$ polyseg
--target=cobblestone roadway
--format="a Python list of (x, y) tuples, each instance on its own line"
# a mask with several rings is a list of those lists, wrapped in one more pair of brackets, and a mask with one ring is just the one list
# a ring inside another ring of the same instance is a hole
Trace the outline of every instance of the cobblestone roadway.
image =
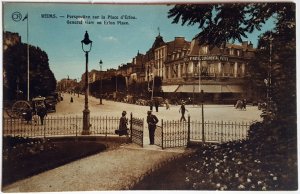
[[(228, 121), (247, 122), (257, 120), (261, 120), (260, 116), (261, 112), (257, 108), (257, 106), (248, 106), (247, 111), (243, 111), (235, 109), (232, 105), (204, 105), (204, 116), (206, 121)], [(89, 97), (89, 108), (91, 116), (121, 116), (121, 111), (126, 110), (129, 116), (131, 111), (135, 117), (146, 118), (147, 114), (148, 106), (141, 106), (130, 104), (118, 102), (103, 100), (103, 105), (99, 105), (99, 100), (93, 97)], [(84, 97), (82, 94), (78, 99), (77, 95), (72, 95), (74, 102), (70, 103), (71, 94), (63, 93), (64, 100), (57, 105), (57, 113), (52, 113), (52, 115), (77, 115), (82, 116), (82, 112), (84, 108)], [(170, 120), (179, 120), (181, 116), (179, 112), (180, 106), (171, 105), (171, 109), (167, 111), (165, 107), (159, 107), (159, 112), (153, 112), (159, 119)], [(186, 107), (188, 111), (185, 115), (190, 114), (192, 120), (201, 120), (201, 109), (199, 106), (187, 105)]]

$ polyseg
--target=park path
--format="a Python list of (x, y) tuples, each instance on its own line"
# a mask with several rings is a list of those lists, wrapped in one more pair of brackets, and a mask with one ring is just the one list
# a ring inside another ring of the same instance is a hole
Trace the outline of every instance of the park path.
[(125, 190), (129, 189), (144, 176), (164, 163), (176, 158), (185, 153), (189, 153), (191, 151), (184, 148), (169, 149), (163, 150), (160, 148), (153, 145), (148, 145), (142, 148), (134, 144), (124, 144), (118, 148), (102, 152), (70, 163), (48, 171), (39, 174), (23, 180), (18, 181), (3, 188), (3, 192), (49, 192), (72, 191), (94, 191), (117, 190)]

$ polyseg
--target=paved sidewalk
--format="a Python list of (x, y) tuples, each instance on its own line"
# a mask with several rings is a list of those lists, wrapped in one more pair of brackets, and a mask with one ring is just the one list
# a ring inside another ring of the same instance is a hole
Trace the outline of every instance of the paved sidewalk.
[(71, 191), (92, 191), (115, 190), (124, 190), (129, 189), (144, 176), (160, 165), (181, 155), (189, 151), (183, 148), (162, 150), (159, 147), (147, 145), (143, 148), (140, 147), (134, 144), (126, 144), (116, 149), (107, 151), (88, 157), (76, 161), (42, 173), (14, 183), (3, 188), (3, 192), (48, 192)]

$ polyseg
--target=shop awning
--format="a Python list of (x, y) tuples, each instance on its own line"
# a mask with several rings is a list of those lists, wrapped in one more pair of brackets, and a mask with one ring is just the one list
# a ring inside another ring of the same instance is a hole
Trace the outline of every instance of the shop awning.
[(189, 93), (198, 93), (202, 90), (206, 93), (242, 93), (243, 91), (241, 87), (242, 86), (234, 85), (200, 85), (200, 88), (199, 85), (180, 85), (176, 91), (176, 92)]
[(179, 86), (180, 85), (163, 85), (162, 88), (163, 92), (172, 93), (170, 92), (175, 92)]
[(241, 86), (237, 85), (227, 85), (227, 86), (231, 93), (243, 93), (243, 88)]

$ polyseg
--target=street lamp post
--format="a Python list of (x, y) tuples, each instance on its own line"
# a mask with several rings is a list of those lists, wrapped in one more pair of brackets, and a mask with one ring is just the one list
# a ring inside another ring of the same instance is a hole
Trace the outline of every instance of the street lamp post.
[(154, 92), (154, 81), (155, 77), (154, 77), (153, 73), (151, 74), (152, 80), (152, 89), (151, 100), (153, 100)]
[[(88, 71), (88, 54), (91, 50), (92, 46), (92, 42), (89, 38), (89, 37), (87, 30), (84, 36), (84, 40), (81, 41), (82, 45), (82, 49), (85, 53), (86, 61), (85, 81), (85, 103), (83, 113), (83, 128), (82, 135), (89, 135), (90, 133), (89, 129), (90, 127), (90, 112), (88, 108)], [(84, 48), (84, 45), (89, 45), (89, 48), (87, 49)]]
[(202, 138), (202, 142), (205, 143), (205, 135), (204, 120), (204, 92), (205, 91), (201, 90), (201, 100), (200, 98), (201, 102), (201, 107), (202, 119), (202, 123), (201, 121), (202, 125), (201, 128)]
[(114, 100), (117, 101), (117, 97), (118, 95), (117, 96), (118, 91), (118, 87), (117, 82), (118, 81), (117, 78), (117, 72), (115, 75), (115, 87)]
[(149, 63), (147, 66), (147, 83), (148, 83), (147, 87), (148, 93), (150, 91), (149, 80)]
[(77, 78), (77, 91), (76, 91), (79, 99), (79, 93), (80, 83), (79, 79), (80, 81), (80, 78)]
[(116, 94), (118, 91), (117, 78), (117, 74), (116, 76), (116, 85), (115, 83), (116, 87)]
[(102, 64), (103, 64), (102, 60), (99, 61), (100, 71), (100, 105), (102, 105)]
[(204, 120), (204, 92), (202, 88), (201, 90), (201, 63), (199, 60), (198, 67), (199, 88), (200, 101), (201, 105), (201, 116), (202, 120), (201, 124), (202, 122), (201, 128), (202, 142), (205, 143), (205, 135)]
[(268, 76), (266, 80), (265, 81), (267, 88), (267, 111), (270, 111), (271, 101), (271, 93), (272, 73), (271, 74), (272, 68), (272, 43), (273, 39), (272, 34), (267, 38), (264, 38), (264, 39), (269, 41), (269, 57), (268, 72)]

